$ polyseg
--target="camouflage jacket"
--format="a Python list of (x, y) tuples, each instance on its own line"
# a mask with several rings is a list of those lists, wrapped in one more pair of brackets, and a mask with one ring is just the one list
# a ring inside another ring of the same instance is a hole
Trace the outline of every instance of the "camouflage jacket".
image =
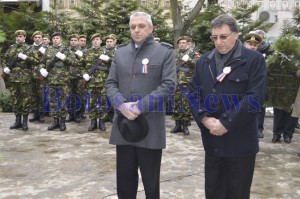
[[(34, 55), (31, 50), (32, 46), (30, 46), (25, 43), (21, 44), (15, 44), (11, 45), (4, 55), (3, 62), (3, 68), (6, 67), (10, 68), (11, 72), (10, 73), (9, 81), (12, 82), (18, 82), (29, 83), (32, 78), (32, 69), (34, 65), (38, 64), (38, 61)], [(18, 58), (18, 53), (23, 53), (27, 55), (27, 59), (25, 60)]]
[(108, 76), (109, 68), (105, 63), (104, 65), (105, 62), (99, 59), (100, 55), (105, 53), (104, 52), (102, 48), (89, 48), (85, 53), (81, 61), (81, 64), (84, 68), (83, 74), (87, 73), (91, 76), (91, 80), (89, 82), (89, 87), (104, 87), (105, 82)]
[(102, 64), (108, 66), (109, 70), (111, 66), (111, 62), (112, 63), (114, 57), (114, 53), (116, 49), (115, 47), (113, 48), (106, 48), (106, 46), (103, 46), (102, 49), (104, 53), (102, 54), (107, 55), (111, 58), (109, 60), (105, 62), (103, 61), (102, 60)]
[(70, 73), (71, 77), (70, 78), (72, 79), (82, 77), (83, 69), (82, 65), (80, 61), (81, 61), (82, 57), (80, 57), (77, 55), (75, 53), (77, 50), (81, 50), (84, 53), (79, 46), (78, 48), (69, 47), (69, 50), (74, 53), (75, 57), (76, 58), (73, 65), (70, 66)]
[[(39, 50), (43, 45), (41, 44), (39, 45), (32, 45), (32, 48), (30, 50), (35, 58), (36, 58), (37, 62), (38, 63), (36, 63), (32, 66), (32, 70), (33, 78), (39, 78), (40, 74), (39, 70), (40, 68), (40, 64), (43, 60), (43, 56), (44, 56)], [(44, 48), (46, 49), (45, 46)]]
[[(189, 49), (183, 52), (178, 49), (175, 52), (175, 58), (177, 70), (177, 78), (178, 86), (184, 86), (188, 85), (191, 78), (194, 72), (195, 64), (196, 60), (192, 57), (190, 57), (192, 51), (193, 50)], [(189, 58), (186, 62), (181, 59), (186, 55), (190, 56), (189, 57)]]
[[(45, 67), (46, 69), (49, 73), (47, 77), (47, 82), (49, 85), (53, 84), (57, 84), (64, 85), (68, 84), (70, 79), (70, 73), (69, 71), (71, 66), (75, 64), (75, 58), (76, 60), (74, 53), (64, 46), (60, 45), (61, 46), (49, 46), (45, 54)], [(60, 52), (66, 56), (66, 59), (63, 61), (57, 58), (56, 55), (59, 51)]]

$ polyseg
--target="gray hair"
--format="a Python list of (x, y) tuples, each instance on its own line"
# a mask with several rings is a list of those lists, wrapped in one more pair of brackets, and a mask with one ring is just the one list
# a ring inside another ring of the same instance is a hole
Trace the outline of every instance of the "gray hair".
[(234, 32), (238, 33), (239, 32), (238, 30), (238, 26), (236, 20), (232, 17), (227, 14), (222, 14), (211, 21), (211, 28), (218, 28), (224, 25), (228, 25), (231, 31)]
[(140, 11), (136, 11), (138, 12), (134, 12), (130, 17), (130, 20), (129, 25), (133, 17), (136, 17), (141, 16), (145, 17), (148, 23), (152, 28), (153, 26), (153, 25), (151, 17), (148, 13), (142, 12)]

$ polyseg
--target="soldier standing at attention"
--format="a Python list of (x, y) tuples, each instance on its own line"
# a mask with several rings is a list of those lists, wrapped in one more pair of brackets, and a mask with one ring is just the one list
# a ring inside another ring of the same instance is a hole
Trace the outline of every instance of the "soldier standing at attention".
[(106, 128), (104, 121), (106, 117), (108, 111), (105, 105), (106, 103), (105, 86), (105, 82), (108, 76), (109, 68), (106, 64), (110, 59), (108, 55), (104, 55), (104, 52), (101, 46), (102, 41), (99, 33), (96, 33), (91, 36), (92, 47), (85, 52), (81, 63), (84, 67), (85, 73), (83, 76), (84, 80), (88, 83), (88, 89), (90, 96), (90, 103), (89, 118), (92, 120), (88, 129), (90, 131), (97, 129), (97, 119), (99, 119), (99, 129), (105, 132)]
[(84, 113), (83, 97), (84, 93), (84, 88), (82, 84), (80, 83), (81, 75), (82, 72), (80, 66), (79, 62), (81, 57), (83, 56), (83, 52), (80, 50), (78, 36), (77, 34), (74, 34), (70, 36), (70, 45), (69, 50), (72, 51), (75, 55), (76, 59), (74, 63), (74, 65), (70, 66), (70, 94), (68, 100), (69, 104), (67, 104), (68, 108), (69, 116), (66, 121), (67, 122), (75, 121), (76, 123), (80, 123), (81, 119), (81, 114)]
[(35, 31), (32, 36), (32, 38), (34, 42), (31, 49), (32, 52), (39, 62), (35, 65), (33, 67), (33, 74), (31, 82), (32, 94), (33, 94), (32, 99), (32, 103), (33, 107), (32, 108), (33, 114), (32, 118), (29, 119), (30, 122), (39, 121), (40, 123), (44, 123), (45, 122), (43, 108), (43, 85), (39, 79), (40, 74), (39, 71), (39, 64), (44, 54), (45, 54), (46, 48), (43, 47), (43, 43), (42, 32), (40, 31)]
[[(22, 130), (28, 130), (28, 115), (31, 110), (31, 102), (32, 90), (30, 86), (32, 77), (32, 66), (38, 62), (30, 50), (31, 46), (27, 45), (25, 42), (26, 36), (26, 32), (23, 30), (17, 30), (15, 33), (16, 40), (16, 44), (11, 45), (4, 55), (3, 60), (4, 74), (4, 79), (7, 77), (10, 84), (10, 88), (9, 89), (11, 93), (12, 99), (11, 98), (12, 103), (13, 111), (16, 117), (15, 122), (9, 129), (17, 129), (22, 128)], [(23, 124), (21, 121), (23, 114)]]
[[(106, 45), (102, 47), (103, 51), (104, 51), (104, 55), (108, 55), (109, 57), (108, 61), (104, 61), (104, 64), (110, 69), (116, 47), (116, 36), (115, 34), (111, 34), (104, 38), (104, 41)], [(107, 120), (111, 122), (113, 121), (114, 112), (113, 107), (110, 107), (110, 109), (107, 114)]]
[(186, 135), (189, 135), (189, 131), (188, 127), (192, 117), (190, 111), (189, 105), (187, 99), (185, 99), (184, 93), (187, 92), (187, 88), (190, 80), (192, 76), (195, 65), (195, 61), (192, 56), (193, 52), (188, 46), (188, 36), (181, 36), (177, 41), (178, 48), (175, 52), (175, 56), (177, 71), (177, 85), (175, 93), (174, 111), (172, 117), (175, 121), (175, 127), (171, 131), (171, 133), (175, 133), (182, 132)]
[(60, 129), (62, 131), (66, 130), (65, 120), (67, 115), (67, 110), (65, 104), (69, 90), (70, 73), (69, 71), (71, 65), (74, 65), (75, 61), (75, 55), (66, 47), (62, 43), (62, 37), (61, 33), (56, 32), (51, 35), (53, 45), (48, 48), (46, 52), (46, 57), (45, 68), (41, 68), (40, 72), (42, 76), (47, 77), (47, 89), (45, 98), (50, 104), (50, 114), (54, 120), (52, 124), (48, 128), (48, 130)]
[(43, 42), (43, 46), (44, 48), (48, 48), (50, 44), (50, 36), (47, 34), (43, 34), (42, 37)]
[(82, 52), (83, 50), (83, 52), (87, 50), (86, 41), (87, 36), (85, 35), (79, 35), (79, 45), (81, 49)]

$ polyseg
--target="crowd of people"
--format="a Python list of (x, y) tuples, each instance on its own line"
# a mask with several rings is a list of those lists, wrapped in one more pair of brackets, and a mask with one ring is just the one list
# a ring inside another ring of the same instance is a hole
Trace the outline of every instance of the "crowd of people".
[[(264, 103), (267, 98), (267, 76), (266, 58), (271, 54), (270, 45), (265, 40), (265, 33), (261, 30), (252, 31), (244, 37), (244, 42), (240, 41), (237, 20), (226, 14), (220, 15), (211, 22), (211, 38), (215, 49), (200, 56), (199, 46), (194, 46), (191, 37), (181, 36), (177, 41), (177, 47), (175, 51), (171, 45), (153, 37), (153, 26), (151, 16), (144, 12), (134, 12), (130, 17), (129, 26), (131, 41), (127, 44), (116, 46), (117, 39), (114, 33), (102, 38), (98, 32), (90, 36), (91, 47), (87, 48), (87, 36), (74, 34), (69, 37), (69, 45), (64, 46), (62, 34), (57, 31), (50, 36), (39, 31), (35, 31), (32, 36), (34, 43), (28, 46), (25, 41), (27, 34), (23, 29), (15, 32), (16, 44), (11, 45), (5, 54), (2, 64), (4, 69), (2, 75), (11, 92), (13, 109), (16, 119), (10, 129), (19, 129), (28, 130), (28, 114), (33, 112), (30, 122), (45, 122), (45, 117), (49, 112), (54, 121), (48, 127), (49, 131), (57, 129), (66, 131), (66, 122), (80, 122), (88, 114), (90, 121), (89, 131), (94, 131), (98, 128), (102, 131), (106, 130), (105, 122), (109, 121), (113, 123), (109, 143), (116, 145), (117, 169), (117, 190), (119, 198), (136, 198), (138, 183), (139, 169), (144, 186), (146, 198), (157, 199), (161, 196), (159, 182), (162, 151), (166, 146), (165, 108), (170, 109), (176, 126), (170, 132), (190, 135), (189, 127), (193, 118), (200, 129), (205, 153), (205, 194), (207, 199), (228, 198), (249, 198), (256, 156), (259, 150), (259, 138), (263, 138), (265, 110)], [(283, 134), (284, 143), (291, 143), (299, 115), (299, 90), (293, 113), (274, 107), (274, 134), (272, 142), (278, 142)], [(300, 70), (293, 74), (300, 77)]]

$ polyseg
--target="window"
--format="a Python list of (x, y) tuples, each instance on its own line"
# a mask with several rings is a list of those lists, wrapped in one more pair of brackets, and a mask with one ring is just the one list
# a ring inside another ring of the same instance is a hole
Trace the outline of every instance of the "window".
[(170, 1), (168, 0), (166, 1), (165, 2), (165, 7), (170, 7)]
[(288, 8), (288, 1), (282, 1), (282, 8), (283, 10), (287, 10)]
[(295, 2), (295, 6), (294, 4), (295, 8), (299, 8), (299, 2)]
[(275, 0), (271, 0), (270, 3), (270, 9), (272, 9), (272, 10), (276, 9), (276, 1)]
[(154, 3), (154, 5), (158, 5), (158, 0), (155, 0)]

